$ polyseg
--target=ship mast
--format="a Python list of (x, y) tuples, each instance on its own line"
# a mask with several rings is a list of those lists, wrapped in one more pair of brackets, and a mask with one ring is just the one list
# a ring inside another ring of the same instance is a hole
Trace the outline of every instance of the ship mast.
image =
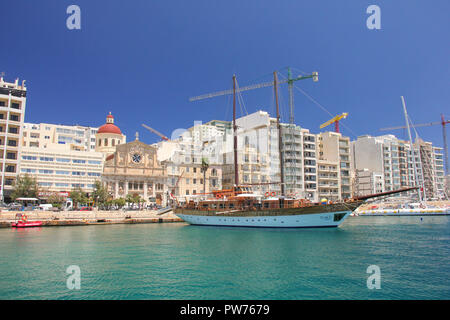
[[(417, 169), (415, 159), (415, 152), (412, 140), (410, 129), (407, 112), (405, 103), (404, 98), (405, 97), (401, 96), (402, 103), (408, 134), (410, 142), (410, 146), (412, 154), (414, 170), (416, 185), (419, 186), (418, 176), (417, 173)], [(418, 191), (419, 202), (422, 202), (422, 199), (420, 187), (417, 189)]]
[(237, 76), (233, 75), (233, 127), (234, 147), (234, 167), (235, 179), (235, 183), (236, 187), (239, 183), (238, 166), (238, 162), (237, 141), (237, 135), (236, 114), (236, 77)]
[(274, 71), (274, 86), (275, 98), (276, 106), (277, 122), (279, 141), (279, 150), (280, 166), (281, 194), (283, 197), (285, 193), (284, 176), (284, 160), (282, 150), (282, 133), (280, 121), (280, 117), (278, 99), (278, 92), (277, 88), (278, 84), (277, 73), (278, 72)]

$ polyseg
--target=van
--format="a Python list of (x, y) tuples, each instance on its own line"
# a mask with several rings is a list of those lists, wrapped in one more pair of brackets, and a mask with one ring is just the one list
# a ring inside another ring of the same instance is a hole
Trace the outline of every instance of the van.
[(39, 207), (40, 210), (47, 211), (52, 210), (53, 207), (52, 204), (40, 204)]

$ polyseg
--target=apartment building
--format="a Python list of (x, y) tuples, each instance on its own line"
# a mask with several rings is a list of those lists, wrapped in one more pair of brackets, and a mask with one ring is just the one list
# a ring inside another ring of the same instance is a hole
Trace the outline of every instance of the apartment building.
[(0, 202), (9, 198), (18, 173), (20, 168), (21, 145), (20, 142), (22, 135), (22, 128), (25, 115), (27, 91), (24, 79), (19, 86), (19, 79), (16, 79), (14, 83), (7, 82), (0, 76), (0, 149), (1, 147), (0, 155), (1, 167)]
[(42, 123), (37, 124), (33, 123), (23, 123), (23, 132), (22, 147), (31, 147), (45, 149), (49, 147), (53, 147), (56, 145), (61, 145), (68, 146), (61, 148), (66, 150), (87, 151), (95, 151), (96, 144), (96, 140), (95, 136), (97, 133), (98, 128), (75, 125), (76, 126), (54, 124)]
[(326, 199), (332, 201), (338, 201), (342, 199), (340, 177), (339, 162), (335, 162), (326, 160), (318, 160), (318, 191), (319, 199)]
[(72, 190), (78, 187), (88, 193), (94, 191), (94, 184), (96, 180), (100, 180), (102, 176), (104, 155), (101, 153), (90, 151), (82, 151), (70, 149), (68, 145), (56, 145), (48, 146), (45, 149), (36, 147), (25, 147), (22, 149), (20, 174), (27, 174), (35, 177), (39, 186), (40, 194), (40, 198), (45, 198), (49, 193), (56, 192), (67, 194)]
[(359, 196), (378, 193), (384, 192), (385, 189), (384, 184), (384, 179), (382, 174), (378, 174), (370, 171), (366, 168), (364, 169), (360, 169), (356, 170), (355, 175), (356, 179), (359, 183), (355, 183), (354, 190), (354, 195)]
[(166, 162), (165, 164), (167, 168), (168, 180), (168, 188), (172, 195), (177, 197), (179, 201), (185, 200), (188, 201), (194, 196), (198, 196), (199, 194), (208, 193), (214, 190), (218, 190), (222, 189), (222, 167), (210, 166), (205, 173), (202, 170), (201, 165), (195, 164), (189, 164), (181, 165), (170, 162)]
[[(312, 134), (308, 130), (295, 125), (281, 123), (282, 141), (282, 152), (284, 163), (284, 178), (286, 195), (294, 196), (309, 199), (313, 201), (317, 201), (319, 196), (317, 190), (318, 177), (317, 150), (317, 140), (316, 135)], [(278, 136), (278, 132), (276, 132), (275, 136)]]
[[(406, 187), (415, 186), (420, 186), (421, 199), (440, 199), (445, 198), (443, 158), (442, 157), (442, 148), (433, 147), (431, 143), (417, 139), (412, 148), (409, 142), (397, 139), (394, 135), (387, 135), (375, 137), (365, 135), (357, 138), (357, 140), (352, 142), (352, 153), (354, 160), (354, 168), (356, 172), (366, 169), (372, 174), (383, 176), (382, 183), (383, 191), (395, 190)], [(357, 174), (355, 184), (362, 184)], [(408, 194), (417, 194), (417, 191), (412, 191)]]
[[(348, 199), (352, 197), (352, 188), (351, 169), (350, 142), (350, 138), (344, 136), (340, 133), (332, 132), (325, 132), (317, 135), (319, 150), (318, 157), (319, 161), (327, 161), (332, 164), (337, 164), (338, 174), (338, 195), (339, 199)], [(326, 197), (326, 194), (321, 195), (319, 191), (319, 197)], [(326, 183), (322, 180), (322, 184)]]

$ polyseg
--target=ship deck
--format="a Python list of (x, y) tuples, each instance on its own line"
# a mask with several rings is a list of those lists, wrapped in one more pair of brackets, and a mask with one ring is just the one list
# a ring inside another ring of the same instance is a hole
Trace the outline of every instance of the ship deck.
[(349, 211), (352, 212), (361, 205), (363, 201), (358, 200), (349, 202), (321, 205), (323, 204), (300, 207), (290, 208), (260, 208), (252, 206), (232, 209), (230, 208), (219, 209), (191, 208), (182, 207), (174, 209), (174, 213), (178, 214), (204, 216), (213, 216), (236, 217), (261, 216), (279, 216), (302, 215), (322, 213), (328, 213)]

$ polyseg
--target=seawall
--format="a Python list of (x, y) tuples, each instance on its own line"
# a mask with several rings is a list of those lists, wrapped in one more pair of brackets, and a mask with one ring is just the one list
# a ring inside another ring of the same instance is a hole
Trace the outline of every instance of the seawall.
[(46, 211), (4, 211), (0, 212), (0, 228), (4, 228), (11, 227), (11, 223), (14, 222), (17, 213), (25, 213), (27, 216), (27, 221), (42, 221), (42, 226), (69, 226), (92, 225), (119, 224), (155, 223), (164, 223), (183, 222), (183, 220), (174, 215), (172, 211), (159, 215), (153, 210), (144, 210), (140, 211), (62, 211), (58, 212)]

